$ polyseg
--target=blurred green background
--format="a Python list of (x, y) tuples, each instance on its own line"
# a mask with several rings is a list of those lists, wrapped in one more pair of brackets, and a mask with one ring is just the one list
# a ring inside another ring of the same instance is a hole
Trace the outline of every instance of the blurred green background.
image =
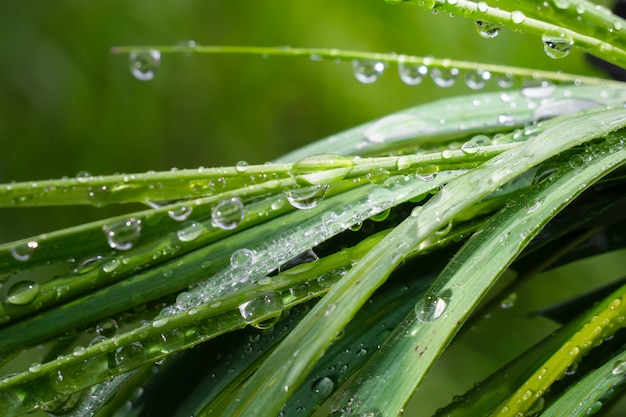
[[(150, 82), (137, 81), (130, 75), (127, 55), (110, 55), (112, 45), (169, 45), (191, 40), (203, 45), (231, 45), (323, 47), (424, 55), (598, 75), (577, 50), (561, 61), (545, 57), (539, 39), (505, 30), (494, 40), (479, 38), (471, 21), (427, 12), (409, 5), (391, 6), (380, 0), (318, 0), (309, 2), (236, 0), (225, 1), (171, 0), (162, 1), (114, 0), (103, 2), (33, 0), (0, 5), (0, 144), (0, 182), (25, 181), (72, 176), (84, 170), (95, 175), (234, 164), (241, 160), (261, 164), (301, 145), (389, 113), (441, 97), (473, 93), (459, 80), (454, 88), (441, 89), (428, 80), (417, 86), (406, 86), (399, 80), (395, 67), (390, 67), (378, 82), (366, 86), (355, 81), (349, 63), (313, 62), (305, 59), (240, 56), (164, 55), (158, 75)], [(524, 322), (517, 311), (513, 333), (497, 337), (503, 346), (493, 346), (490, 325), (480, 326), (457, 355), (439, 363), (429, 381), (431, 388), (420, 389), (415, 400), (424, 415), (450, 400), (451, 393), (461, 393), (475, 380), (486, 375), (497, 364), (508, 360), (555, 326), (548, 322)], [(103, 217), (120, 209), (79, 208), (2, 210), (0, 217), (0, 243)], [(527, 293), (522, 311), (529, 311), (547, 301), (540, 296), (567, 287), (574, 295), (576, 287), (570, 278), (565, 286), (558, 278), (542, 290)], [(584, 289), (589, 277), (577, 269), (576, 278)], [(485, 352), (486, 339), (494, 349)]]

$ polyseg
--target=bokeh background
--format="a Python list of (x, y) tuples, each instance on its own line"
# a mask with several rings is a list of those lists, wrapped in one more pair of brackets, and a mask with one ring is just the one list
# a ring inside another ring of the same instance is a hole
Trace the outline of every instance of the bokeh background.
[[(236, 164), (239, 160), (261, 164), (304, 144), (389, 113), (441, 97), (473, 93), (459, 81), (454, 88), (441, 89), (428, 80), (417, 86), (406, 86), (399, 80), (395, 67), (389, 67), (380, 80), (370, 86), (356, 82), (349, 63), (315, 62), (300, 58), (238, 56), (164, 55), (158, 74), (151, 82), (141, 82), (130, 76), (127, 55), (112, 55), (109, 48), (120, 45), (169, 45), (191, 40), (203, 45), (232, 45), (322, 47), (424, 55), (599, 75), (576, 50), (565, 59), (553, 60), (545, 56), (539, 39), (504, 29), (497, 38), (489, 40), (477, 36), (472, 21), (431, 13), (409, 5), (390, 6), (381, 0), (317, 0), (313, 1), (259, 0), (112, 0), (104, 2), (73, 0), (4, 1), (0, 8), (0, 183), (74, 176), (83, 170), (96, 175)], [(512, 358), (554, 326), (544, 321), (533, 321), (516, 309), (529, 312), (546, 301), (544, 295), (560, 298), (576, 293), (576, 280), (585, 289), (589, 278), (579, 267), (576, 274), (565, 272), (568, 281), (546, 280), (547, 289), (518, 295), (525, 300), (498, 320), (516, 320), (515, 332), (497, 337), (498, 344), (483, 345), (492, 329), (486, 324), (463, 336), (469, 339), (453, 359), (440, 362), (428, 382), (430, 387), (419, 390), (409, 415), (426, 415), (450, 400), (450, 392), (462, 393), (474, 381), (492, 370), (495, 366)], [(95, 219), (126, 208), (0, 209), (0, 243)], [(555, 288), (568, 288), (555, 296)]]

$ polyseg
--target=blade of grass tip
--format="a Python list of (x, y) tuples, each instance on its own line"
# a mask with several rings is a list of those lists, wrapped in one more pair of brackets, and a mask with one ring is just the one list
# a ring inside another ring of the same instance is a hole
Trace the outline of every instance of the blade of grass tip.
[(328, 293), (243, 386), (238, 400), (224, 411), (224, 415), (233, 416), (241, 415), (252, 416), (278, 413), (295, 388), (300, 385), (324, 351), (368, 298), (386, 279), (391, 272), (414, 247), (468, 206), (484, 197), (531, 167), (565, 150), (618, 129), (626, 124), (626, 109), (616, 109), (590, 114), (576, 115), (554, 124), (522, 146), (506, 152), (451, 182), (422, 208), (402, 223), (372, 250)]
[[(546, 87), (529, 87), (516, 91), (484, 93), (470, 96), (447, 98), (392, 114), (338, 134), (320, 140), (291, 152), (276, 160), (278, 162), (298, 161), (311, 155), (331, 149), (337, 154), (346, 155), (367, 155), (372, 153), (389, 151), (396, 147), (411, 146), (438, 141), (460, 140), (479, 134), (509, 131), (536, 121), (573, 113), (588, 107), (599, 105), (620, 104), (626, 99), (626, 88), (604, 89), (596, 86), (550, 85)], [(436, 115), (446, 115), (443, 125), (441, 117)]]
[[(583, 170), (576, 170), (567, 164), (562, 169), (560, 175), (551, 182), (545, 181), (519, 198), (515, 205), (506, 206), (484, 225), (453, 258), (430, 288), (426, 297), (415, 305), (415, 309), (396, 330), (389, 343), (385, 345), (359, 373), (345, 395), (345, 400), (337, 402), (336, 406), (341, 412), (364, 413), (377, 411), (382, 416), (394, 416), (401, 410), (434, 362), (438, 358), (459, 328), (496, 280), (544, 225), (589, 185), (625, 162), (626, 151), (622, 150), (614, 154), (608, 153), (609, 145), (604, 145), (604, 156), (589, 161)], [(540, 202), (538, 208), (534, 202)]]
[(591, 372), (584, 376), (555, 401), (546, 408), (541, 414), (542, 417), (560, 417), (564, 416), (573, 417), (583, 417), (598, 413), (605, 403), (613, 397), (615, 393), (623, 390), (624, 374), (626, 371), (626, 351), (622, 350), (621, 352), (611, 358), (599, 367)]

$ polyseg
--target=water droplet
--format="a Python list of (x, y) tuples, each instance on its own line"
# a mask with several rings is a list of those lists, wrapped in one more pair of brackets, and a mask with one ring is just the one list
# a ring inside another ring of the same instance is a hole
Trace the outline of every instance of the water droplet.
[(543, 84), (543, 83), (538, 86), (531, 86), (523, 88), (521, 91), (522, 96), (526, 98), (533, 99), (542, 99), (551, 97), (556, 91), (556, 86), (549, 84)]
[(616, 375), (620, 375), (625, 373), (626, 371), (626, 361), (620, 360), (619, 360), (613, 363), (613, 365), (612, 374)]
[(574, 43), (572, 39), (568, 36), (562, 33), (551, 33), (542, 35), (542, 39), (544, 50), (547, 56), (554, 59), (558, 59), (566, 57), (570, 52)]
[(230, 264), (232, 268), (237, 268), (244, 267), (250, 269), (252, 264), (257, 261), (257, 255), (255, 251), (249, 249), (243, 248), (245, 249), (240, 249), (232, 253), (230, 259)]
[(411, 64), (404, 62), (404, 56), (399, 57), (398, 73), (400, 78), (405, 84), (410, 85), (417, 85), (421, 83), (423, 79), (428, 73), (428, 67), (424, 65)]
[(37, 362), (35, 362), (28, 368), (29, 372), (33, 373), (37, 373), (41, 371), (41, 363)]
[(375, 184), (382, 184), (388, 179), (390, 175), (389, 171), (381, 167), (378, 167), (373, 169), (366, 174), (366, 178), (370, 183)]
[(411, 168), (412, 164), (412, 159), (408, 156), (401, 156), (397, 158), (396, 163), (396, 169), (399, 171), (403, 171), (408, 169)]
[(441, 317), (447, 307), (447, 301), (440, 297), (432, 294), (428, 294), (419, 302), (415, 306), (415, 310), (416, 316), (418, 321), (423, 322), (431, 322)]
[(511, 14), (511, 21), (516, 24), (520, 24), (524, 22), (526, 19), (526, 17), (523, 12), (519, 11), (513, 11)]
[(425, 166), (421, 166), (417, 168), (416, 173), (416, 174), (420, 180), (425, 182), (429, 182), (433, 181), (436, 177), (437, 171), (437, 167), (434, 165), (427, 165)]
[(354, 75), (359, 82), (366, 84), (370, 84), (376, 82), (383, 73), (385, 69), (385, 65), (383, 62), (372, 60), (362, 60), (356, 59), (352, 61), (353, 71)]
[(19, 244), (15, 246), (11, 247), (10, 252), (13, 258), (18, 261), (26, 261), (30, 259), (35, 251), (39, 245), (37, 241), (28, 241), (27, 243)]
[(579, 171), (582, 169), (585, 164), (585, 161), (583, 157), (579, 154), (574, 154), (576, 155), (572, 155), (569, 159), (569, 164), (574, 170)]
[(262, 329), (271, 328), (279, 319), (282, 313), (283, 305), (282, 299), (279, 294), (271, 292), (267, 292), (244, 303), (239, 306), (239, 310), (242, 317), (246, 323), (255, 327)]
[(353, 160), (340, 155), (330, 154), (317, 154), (303, 159), (293, 164), (288, 174), (297, 181), (301, 185), (315, 185), (326, 184), (337, 181), (343, 180), (353, 168), (354, 164)]
[(24, 280), (16, 283), (12, 285), (9, 289), (7, 293), (7, 302), (14, 305), (25, 305), (29, 304), (34, 301), (39, 294), (41, 290), (40, 286), (36, 282), (28, 280)]
[(468, 71), (465, 76), (465, 81), (467, 86), (471, 89), (475, 90), (480, 89), (484, 87), (487, 81), (491, 79), (491, 73), (488, 71), (479, 68), (479, 69), (472, 71)]
[(106, 337), (111, 337), (117, 331), (118, 327), (117, 321), (112, 318), (107, 318), (98, 323), (96, 327), (96, 331), (98, 335)]
[(467, 141), (461, 146), (461, 149), (465, 154), (472, 155), (476, 154), (480, 150), (480, 146), (472, 139), (471, 139)]
[(383, 211), (393, 206), (395, 202), (395, 198), (393, 194), (390, 190), (383, 188), (377, 188), (372, 191), (368, 197), (368, 203), (375, 214)]
[(183, 228), (177, 231), (177, 235), (179, 240), (185, 242), (193, 241), (201, 235), (203, 231), (203, 226), (199, 223), (192, 221), (188, 221), (183, 224)]
[(326, 376), (325, 377), (319, 378), (314, 381), (311, 388), (314, 395), (318, 398), (323, 400), (327, 398), (331, 395), (335, 385), (332, 379)]
[(238, 197), (232, 197), (221, 201), (213, 208), (211, 221), (213, 226), (225, 230), (231, 230), (237, 227), (243, 219), (244, 215), (244, 205)]
[(193, 211), (193, 207), (189, 206), (182, 206), (168, 211), (168, 216), (174, 220), (177, 221), (183, 221), (187, 219), (191, 214)]
[(105, 273), (110, 273), (114, 271), (119, 266), (120, 262), (116, 259), (112, 259), (103, 264), (102, 269)]
[(249, 166), (248, 162), (244, 161), (238, 161), (235, 165), (236, 171), (240, 172), (244, 172), (248, 170)]
[(459, 69), (454, 67), (452, 68), (440, 68), (436, 67), (431, 70), (431, 77), (437, 86), (444, 88), (450, 87), (454, 85), (457, 78), (459, 74)]
[(318, 205), (323, 200), (329, 185), (320, 185), (302, 186), (296, 185), (294, 186), (283, 190), (283, 192), (290, 204), (297, 209), (309, 209)]
[(508, 88), (512, 87), (515, 81), (515, 77), (511, 74), (510, 73), (507, 73), (503, 74), (498, 74), (496, 77), (496, 81), (497, 85), (501, 88)]
[(498, 123), (502, 125), (509, 126), (513, 125), (517, 122), (516, 117), (510, 114), (500, 114), (498, 118)]
[(85, 171), (80, 171), (76, 176), (76, 180), (80, 183), (85, 183), (91, 180), (93, 177), (89, 172)]
[(517, 299), (517, 295), (514, 291), (513, 293), (511, 293), (503, 299), (502, 299), (500, 303), (500, 307), (503, 309), (509, 309), (513, 307)]
[(129, 65), (131, 73), (136, 79), (143, 81), (148, 81), (153, 79), (160, 65), (161, 53), (157, 50), (149, 50), (145, 51), (134, 51), (129, 54)]
[(599, 401), (595, 401), (586, 411), (586, 415), (592, 415), (598, 413), (601, 409), (603, 404)]
[(75, 412), (81, 403), (83, 398), (83, 391), (79, 391), (69, 395), (62, 396), (59, 398), (42, 406), (43, 411), (44, 411), (51, 416), (65, 416)]
[(133, 218), (130, 219), (124, 220), (108, 225), (102, 226), (102, 229), (105, 234), (109, 245), (112, 249), (121, 250), (130, 250), (139, 238), (141, 230), (141, 220)]
[(481, 20), (477, 20), (475, 23), (475, 27), (477, 32), (481, 37), (489, 39), (494, 38), (501, 32), (502, 26), (500, 25)]
[(128, 345), (119, 347), (115, 352), (114, 356), (115, 362), (120, 372), (130, 370), (142, 365), (146, 357), (146, 352), (144, 346), (139, 342), (135, 342)]

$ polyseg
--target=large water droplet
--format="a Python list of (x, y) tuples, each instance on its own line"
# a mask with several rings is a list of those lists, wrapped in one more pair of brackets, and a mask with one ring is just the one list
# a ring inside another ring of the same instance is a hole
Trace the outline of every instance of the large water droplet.
[(144, 346), (139, 342), (135, 342), (128, 345), (120, 347), (117, 349), (114, 355), (115, 363), (120, 371), (133, 369), (143, 364), (146, 356), (146, 352)]
[(187, 219), (191, 214), (193, 211), (193, 207), (189, 206), (182, 206), (177, 208), (169, 210), (168, 212), (168, 216), (174, 220), (177, 221), (183, 221)]
[(421, 83), (423, 79), (428, 73), (428, 67), (424, 65), (419, 65), (407, 63), (400, 56), (400, 61), (398, 67), (398, 73), (400, 78), (405, 84), (410, 85), (417, 85)]
[(376, 82), (383, 73), (385, 69), (385, 65), (383, 62), (372, 60), (362, 60), (356, 59), (352, 61), (353, 72), (357, 80), (362, 83), (366, 84), (370, 84)]
[(504, 73), (506, 74), (501, 74), (497, 75), (496, 80), (497, 85), (502, 88), (508, 88), (512, 87), (515, 81), (515, 77), (512, 74), (508, 73)]
[(39, 294), (41, 290), (39, 286), (35, 281), (26, 280), (25, 281), (21, 281), (14, 284), (10, 287), (7, 293), (7, 302), (11, 304), (18, 305), (26, 305), (32, 303)]
[(246, 323), (258, 328), (263, 329), (271, 328), (279, 319), (282, 312), (283, 305), (281, 296), (278, 293), (268, 292), (252, 299), (240, 305), (239, 310), (242, 317)]
[(160, 64), (161, 54), (159, 50), (148, 50), (146, 51), (141, 51), (131, 52), (129, 55), (129, 65), (131, 73), (136, 79), (143, 81), (148, 81), (153, 79)]
[(312, 391), (315, 396), (320, 399), (325, 399), (329, 397), (332, 392), (334, 388), (334, 384), (333, 380), (326, 376), (315, 380), (312, 385)]
[(547, 56), (554, 59), (558, 59), (566, 57), (570, 52), (574, 43), (572, 39), (568, 36), (562, 33), (551, 33), (542, 35), (542, 39), (544, 50)]
[(121, 250), (126, 250), (131, 249), (138, 239), (139, 239), (141, 230), (141, 220), (132, 218), (108, 225), (102, 226), (102, 229), (105, 234), (109, 245), (112, 249)]
[(501, 32), (502, 26), (497, 24), (495, 24), (481, 20), (477, 20), (475, 23), (475, 27), (477, 32), (481, 37), (489, 39), (494, 38)]
[(447, 301), (443, 298), (433, 294), (428, 294), (419, 302), (415, 306), (415, 311), (417, 319), (422, 322), (431, 322), (437, 319), (442, 316), (444, 312), (447, 307)]
[(289, 172), (290, 176), (294, 178), (299, 184), (303, 183), (313, 185), (326, 184), (344, 179), (352, 169), (354, 165), (354, 161), (341, 155), (329, 154), (318, 154), (303, 159), (293, 164)]
[(329, 185), (321, 185), (301, 186), (297, 185), (283, 190), (283, 192), (290, 204), (297, 209), (309, 209), (318, 205), (323, 200)]
[(182, 228), (177, 231), (177, 235), (179, 240), (185, 242), (193, 241), (201, 235), (203, 231), (203, 226), (199, 223), (193, 221), (189, 221), (184, 223)]
[(118, 327), (117, 321), (112, 318), (107, 318), (98, 323), (96, 327), (96, 331), (98, 335), (106, 337), (111, 337), (117, 331)]
[(431, 77), (437, 86), (445, 88), (453, 86), (459, 74), (459, 69), (454, 67), (452, 68), (442, 68), (436, 67), (431, 70)]
[(613, 365), (612, 374), (616, 375), (620, 375), (626, 373), (626, 361), (621, 360), (617, 360)]
[(233, 197), (221, 201), (212, 209), (212, 226), (225, 230), (231, 230), (237, 227), (243, 219), (244, 215), (244, 207), (241, 201), (238, 197)]
[(15, 246), (11, 247), (10, 251), (11, 255), (15, 260), (20, 261), (26, 261), (30, 259), (35, 251), (39, 245), (37, 241), (28, 241), (30, 242), (15, 245)]
[(524, 22), (526, 19), (526, 17), (524, 13), (520, 11), (513, 11), (511, 14), (511, 21), (516, 24), (520, 24)]

